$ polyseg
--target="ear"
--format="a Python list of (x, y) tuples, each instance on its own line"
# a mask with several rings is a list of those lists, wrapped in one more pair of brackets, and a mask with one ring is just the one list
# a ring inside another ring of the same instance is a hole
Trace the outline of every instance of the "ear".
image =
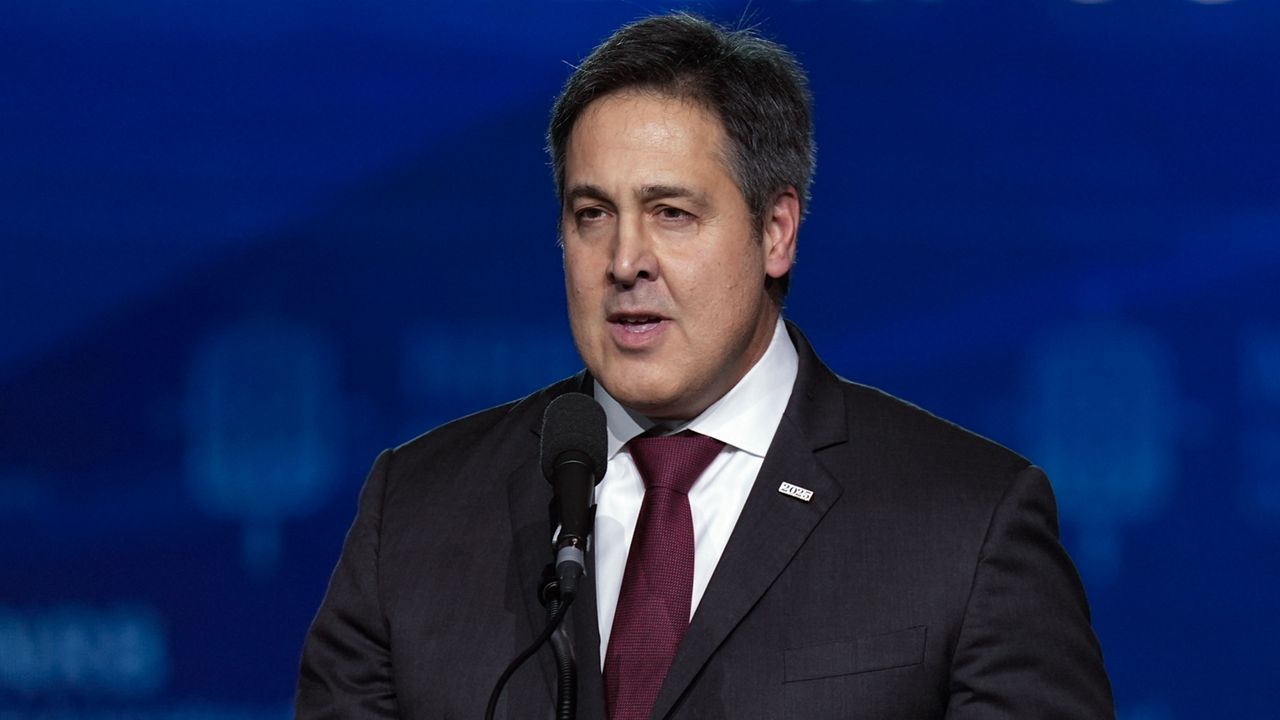
[(768, 276), (777, 279), (787, 274), (791, 269), (796, 257), (796, 246), (800, 217), (800, 203), (795, 187), (788, 186), (775, 194), (771, 203), (766, 209), (762, 231), (765, 254), (765, 271)]

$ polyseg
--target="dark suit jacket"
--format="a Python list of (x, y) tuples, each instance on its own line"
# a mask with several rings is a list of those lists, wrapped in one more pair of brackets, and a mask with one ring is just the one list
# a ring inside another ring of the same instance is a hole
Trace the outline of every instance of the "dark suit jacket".
[[(1058, 541), (1055, 504), (1045, 475), (1020, 456), (881, 392), (841, 380), (821, 363), (799, 332), (791, 328), (801, 361), (795, 388), (766, 460), (658, 697), (653, 718), (904, 718), (1112, 718), (1111, 692), (1078, 575)], [(510, 404), (457, 420), (379, 456), (362, 491), (359, 511), (304, 649), (296, 709), (301, 718), (480, 718), (498, 673), (541, 629), (545, 617), (534, 591), (550, 555), (549, 486), (539, 470), (539, 433), (544, 406), (558, 394), (592, 389), (585, 373)], [(579, 662), (579, 718), (604, 718), (595, 599), (589, 581), (567, 618)], [(550, 718), (554, 695), (554, 670), (548, 647), (515, 674), (498, 709), (502, 718)], [(783, 481), (814, 491), (809, 503), (778, 493)]]

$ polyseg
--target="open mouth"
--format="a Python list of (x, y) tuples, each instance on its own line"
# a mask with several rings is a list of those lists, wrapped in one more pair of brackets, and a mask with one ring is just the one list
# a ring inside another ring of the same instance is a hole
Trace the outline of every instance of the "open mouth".
[(622, 331), (628, 333), (640, 334), (652, 331), (667, 319), (657, 315), (638, 314), (614, 314), (607, 319)]

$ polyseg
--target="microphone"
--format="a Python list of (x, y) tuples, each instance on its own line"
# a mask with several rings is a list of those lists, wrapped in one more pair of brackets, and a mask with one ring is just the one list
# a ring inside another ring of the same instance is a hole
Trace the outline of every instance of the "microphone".
[(561, 528), (555, 543), (555, 563), (560, 596), (567, 599), (576, 594), (578, 580), (585, 572), (585, 551), (593, 520), (592, 496), (594, 487), (605, 475), (607, 447), (605, 414), (602, 407), (590, 396), (580, 393), (569, 393), (553, 399), (544, 412), (540, 450), (543, 473), (552, 485)]

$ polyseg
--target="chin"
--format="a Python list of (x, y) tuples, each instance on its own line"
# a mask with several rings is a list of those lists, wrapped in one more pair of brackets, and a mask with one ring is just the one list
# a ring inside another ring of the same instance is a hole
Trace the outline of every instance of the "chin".
[(678, 415), (678, 407), (683, 394), (669, 384), (657, 380), (649, 381), (632, 377), (619, 378), (617, 383), (614, 378), (597, 378), (612, 397), (624, 406), (648, 416), (658, 418), (669, 418)]

